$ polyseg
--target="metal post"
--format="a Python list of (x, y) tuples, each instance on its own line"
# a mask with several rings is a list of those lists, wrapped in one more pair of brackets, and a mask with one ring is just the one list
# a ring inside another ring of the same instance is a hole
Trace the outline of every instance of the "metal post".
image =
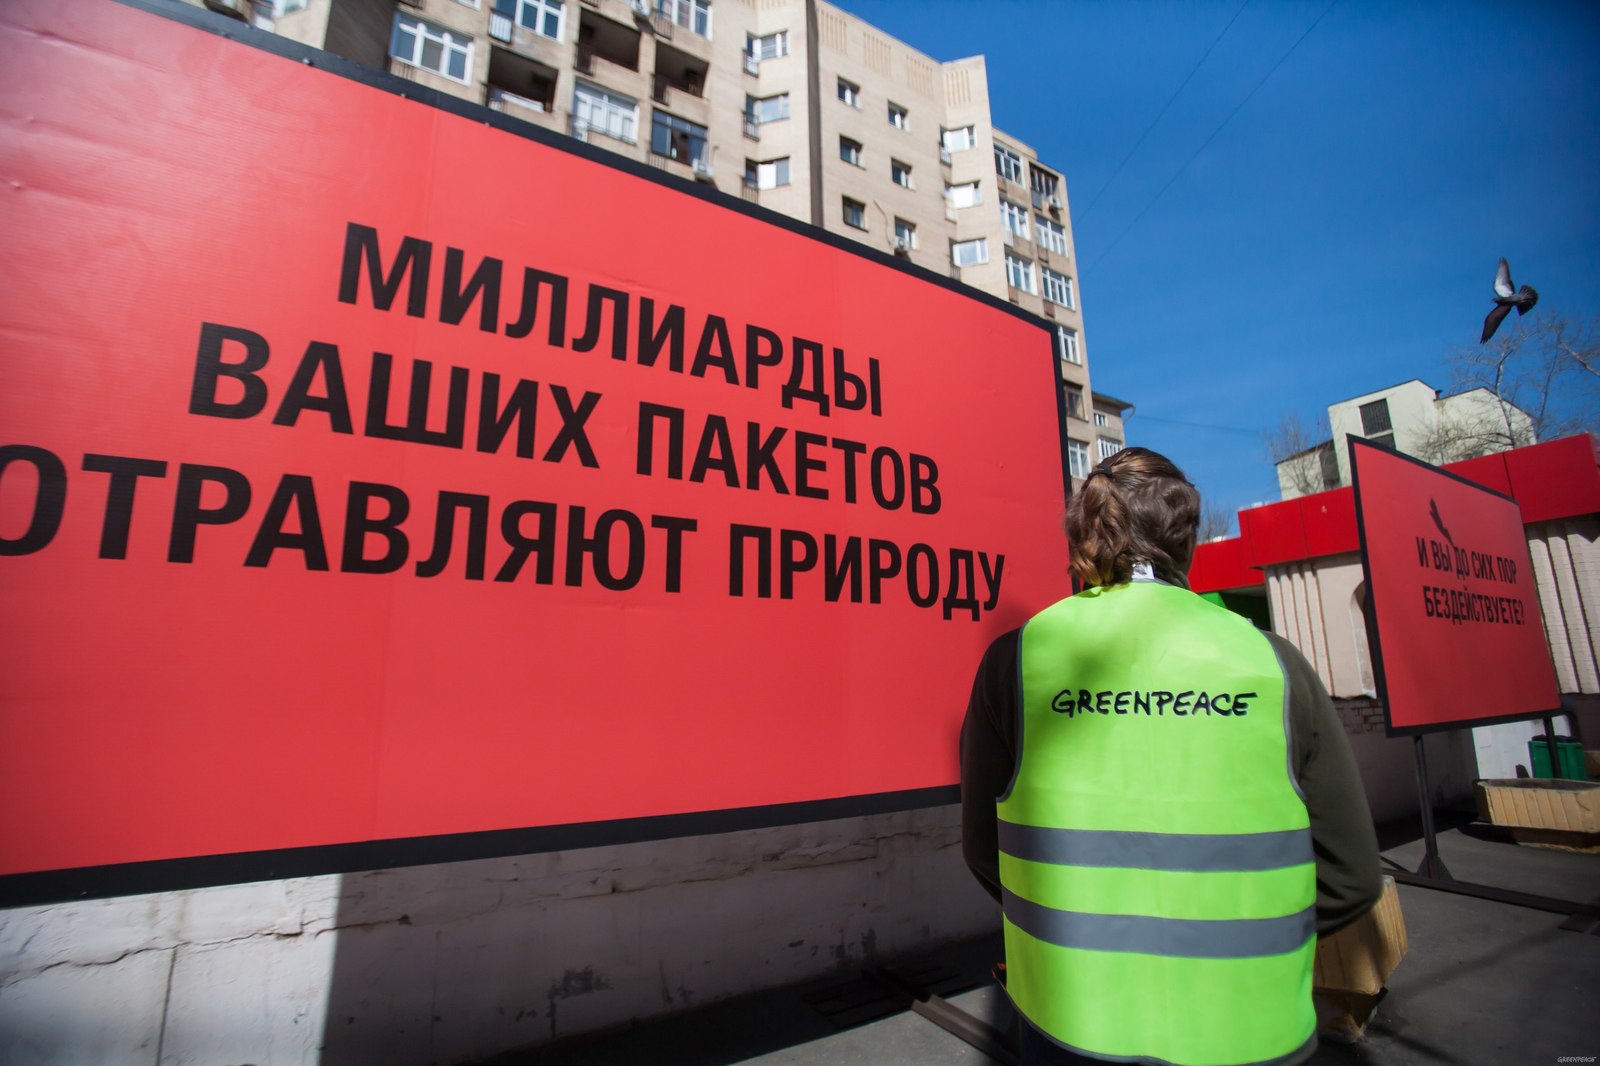
[(1414, 742), (1419, 788), (1419, 812), (1421, 816), (1425, 845), (1424, 857), (1416, 872), (1421, 875), (1446, 881), (1453, 880), (1437, 851), (1437, 847), (1423, 736), (1415, 735)]
[(1550, 761), (1550, 775), (1552, 779), (1558, 779), (1562, 777), (1560, 770), (1559, 753), (1556, 738), (1553, 717), (1545, 717), (1543, 720)]

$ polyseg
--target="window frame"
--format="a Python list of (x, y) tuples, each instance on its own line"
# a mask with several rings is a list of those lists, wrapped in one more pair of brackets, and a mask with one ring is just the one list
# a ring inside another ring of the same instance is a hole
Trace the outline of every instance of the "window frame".
[(1068, 254), (1065, 227), (1055, 221), (1034, 213), (1035, 228), (1038, 235), (1035, 239), (1035, 243), (1049, 252), (1065, 256)]
[[(1023, 157), (1013, 149), (996, 142), (994, 148), (996, 167), (996, 172), (1009, 183), (1021, 185), (1023, 180)], [(1013, 168), (1015, 173), (1008, 172)], [(1009, 169), (1005, 164), (1012, 165)]]
[[(890, 100), (887, 105), (888, 122), (894, 128), (904, 131), (909, 131), (909, 109)], [(898, 115), (899, 121), (895, 121)]]
[[(745, 183), (746, 187), (758, 190), (768, 190), (790, 185), (790, 157), (786, 156), (767, 160), (746, 160)], [(771, 176), (770, 183), (764, 184), (764, 176), (769, 172)]]
[(839, 101), (858, 110), (862, 108), (862, 89), (860, 85), (842, 77), (837, 77), (837, 94)]
[[(765, 96), (757, 96), (747, 93), (745, 116), (747, 120), (758, 126), (789, 119), (791, 115), (790, 93), (785, 91)], [(761, 106), (775, 101), (779, 103), (778, 113), (770, 116), (766, 115)]]
[[(652, 8), (655, 13), (673, 24), (708, 40), (712, 40), (712, 18), (713, 10), (711, 0), (654, 0)], [(695, 24), (699, 14), (704, 16), (704, 33)], [(683, 18), (678, 17), (680, 12), (684, 13)]]
[[(1073, 279), (1068, 275), (1053, 270), (1048, 267), (1043, 267), (1041, 273), (1041, 286), (1045, 300), (1073, 311), (1076, 308)], [(1059, 289), (1064, 299), (1058, 299), (1053, 289)]]
[(859, 168), (864, 168), (863, 155), (864, 144), (843, 134), (839, 136), (839, 156), (841, 161)]
[(1083, 359), (1079, 339), (1078, 331), (1069, 326), (1058, 323), (1056, 327), (1056, 338), (1059, 343), (1059, 357), (1065, 362), (1075, 366), (1083, 366)]
[[(866, 221), (866, 203), (847, 196), (841, 196), (842, 219), (845, 226), (865, 231), (868, 227)], [(851, 221), (853, 207), (857, 221)]]
[[(407, 65), (464, 85), (470, 85), (475, 55), (475, 40), (411, 14), (397, 10), (392, 21), (389, 57)], [(430, 39), (439, 45), (442, 68), (436, 69), (421, 62), (425, 45)], [(399, 54), (397, 49), (403, 26), (407, 23), (413, 25), (404, 27), (414, 42), (410, 58)], [(462, 59), (463, 75), (459, 77), (448, 73), (449, 57), (454, 54)]]
[(1000, 211), (1003, 230), (1011, 234), (1018, 239), (1026, 241), (1031, 240), (1029, 226), (1029, 218), (1031, 211), (1002, 197), (1000, 201)]
[[(494, 0), (492, 12), (508, 19), (516, 26), (549, 40), (564, 42), (569, 0), (501, 0)], [(556, 22), (556, 31), (553, 36), (543, 30), (544, 16), (554, 15)], [(531, 21), (524, 21), (524, 13), (529, 13)]]
[(1007, 283), (1011, 287), (1030, 294), (1036, 294), (1037, 290), (1034, 269), (1035, 264), (1032, 260), (1017, 254), (1008, 249), (1004, 253)]
[[(960, 267), (965, 267), (988, 264), (989, 260), (987, 238), (980, 237), (961, 241), (952, 239), (950, 243), (950, 254), (953, 265)], [(969, 248), (980, 254), (981, 258), (974, 258), (968, 262), (963, 262), (959, 252), (965, 248)]]
[(1067, 443), (1069, 475), (1080, 480), (1086, 478), (1092, 468), (1088, 442), (1082, 441), (1069, 437)]
[[(755, 59), (757, 63), (770, 59), (781, 58), (789, 55), (789, 31), (785, 29), (762, 35), (751, 34), (747, 33), (746, 49), (745, 54)], [(762, 42), (775, 41), (775, 50), (769, 55), (763, 53)]]
[[(968, 150), (976, 146), (976, 134), (974, 124), (958, 127), (941, 127), (940, 145), (944, 149), (951, 152)], [(965, 143), (957, 144), (952, 143), (952, 134), (962, 134)]]
[(916, 250), (918, 246), (916, 223), (895, 215), (893, 222), (893, 229), (896, 240), (906, 239), (906, 249), (911, 250)]
[(1125, 443), (1114, 438), (1102, 437), (1097, 437), (1097, 448), (1101, 462), (1109, 458), (1125, 448)]
[[(947, 204), (951, 207), (956, 209), (981, 206), (982, 202), (981, 195), (982, 188), (980, 182), (950, 183), (945, 184), (945, 196)], [(972, 198), (969, 202), (963, 203), (957, 202), (956, 189), (970, 189), (972, 193)]]
[[(629, 144), (637, 145), (639, 130), (639, 105), (637, 100), (581, 79), (574, 80), (572, 115), (575, 122), (582, 121), (587, 129)], [(580, 118), (580, 99), (592, 107), (597, 104), (602, 105), (603, 113), (608, 116), (614, 112), (619, 115), (627, 115), (631, 120), (631, 137), (615, 132), (607, 125), (598, 124), (586, 118)], [(627, 106), (622, 105), (620, 101), (627, 101)]]
[[(907, 189), (914, 189), (912, 176), (913, 172), (912, 165), (891, 157), (890, 164), (891, 180), (895, 185)], [(904, 180), (900, 180), (903, 176)]]
[[(652, 154), (692, 167), (697, 163), (709, 160), (710, 146), (709, 129), (664, 109), (658, 107), (652, 109), (652, 122), (650, 148)], [(674, 132), (682, 132), (689, 137), (689, 150), (686, 158), (680, 158), (672, 153)], [(656, 151), (656, 133), (658, 128), (666, 128), (668, 152)], [(702, 150), (697, 154), (694, 150), (694, 130), (699, 130), (699, 143)], [(679, 131), (673, 122), (692, 128)], [(661, 119), (667, 119), (665, 124), (661, 123)]]

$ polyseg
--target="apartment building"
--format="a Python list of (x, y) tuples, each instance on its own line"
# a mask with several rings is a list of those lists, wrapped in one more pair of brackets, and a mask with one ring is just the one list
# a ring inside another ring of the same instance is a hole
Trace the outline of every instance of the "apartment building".
[[(939, 62), (822, 0), (275, 0), (190, 0), (272, 29), (277, 33), (573, 137), (820, 227), (996, 295), (1052, 321), (1060, 374), (1069, 391), (1067, 430), (1074, 454), (1104, 458), (1122, 445), (1120, 402), (1084, 404), (1090, 388), (1066, 183), (1026, 142), (994, 128), (984, 57)], [(1072, 459), (1072, 476), (1080, 480), (1090, 467)]]

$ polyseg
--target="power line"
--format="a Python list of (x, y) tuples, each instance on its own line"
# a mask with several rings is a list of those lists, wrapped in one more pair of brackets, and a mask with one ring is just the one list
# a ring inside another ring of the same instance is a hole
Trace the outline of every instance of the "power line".
[(1106, 247), (1084, 273), (1092, 273), (1097, 266), (1122, 240), (1176, 181), (1189, 166), (1194, 162), (1292, 54), (1340, 0), (1332, 0), (1329, 4), (1219, 125), (1212, 132), (1202, 144), (1178, 169), (1167, 182), (1146, 204), (1122, 232)]
[(1150, 415), (1142, 412), (1136, 412), (1136, 417), (1141, 421), (1149, 421), (1186, 427), (1200, 429), (1233, 433), (1255, 437), (1259, 436), (1259, 431), (1233, 426), (1227, 426), (1193, 422)]
[(1086, 219), (1107, 189), (1125, 167), (1197, 72), (1251, 1), (1245, 0), (1214, 40), (1146, 128), (1132, 147), (1093, 197), (1078, 220), (1079, 224)]

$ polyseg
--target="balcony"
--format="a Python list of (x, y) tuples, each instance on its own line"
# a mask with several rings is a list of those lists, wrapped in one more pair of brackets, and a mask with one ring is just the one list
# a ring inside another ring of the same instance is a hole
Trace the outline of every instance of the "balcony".
[(669, 45), (658, 44), (656, 51), (655, 68), (653, 82), (653, 94), (658, 102), (665, 104), (669, 102), (669, 94), (674, 91), (697, 98), (703, 98), (709, 67), (706, 61)]
[(637, 29), (615, 22), (589, 10), (581, 10), (580, 14), (575, 67), (582, 73), (592, 76), (597, 58), (632, 71), (639, 70), (641, 35)]
[(523, 118), (529, 118), (534, 114), (547, 114), (553, 113), (557, 71), (553, 68), (537, 62), (508, 49), (493, 46), (490, 55), (486, 102), (491, 109)]

